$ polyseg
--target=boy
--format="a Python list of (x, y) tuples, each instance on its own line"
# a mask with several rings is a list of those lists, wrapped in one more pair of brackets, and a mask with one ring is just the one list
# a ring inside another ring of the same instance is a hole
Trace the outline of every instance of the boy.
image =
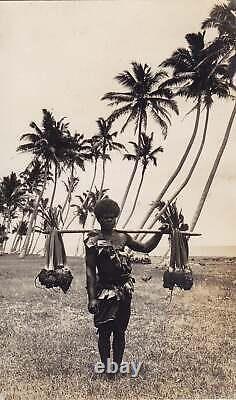
[[(88, 301), (88, 309), (90, 313), (94, 314), (94, 323), (98, 330), (98, 347), (102, 363), (107, 367), (107, 361), (110, 357), (111, 344), (110, 341), (111, 335), (113, 332), (113, 340), (112, 344), (113, 356), (113, 361), (120, 367), (125, 347), (125, 333), (130, 317), (130, 309), (134, 280), (131, 275), (131, 267), (128, 254), (123, 251), (125, 246), (132, 250), (140, 252), (149, 253), (157, 246), (162, 236), (162, 233), (157, 233), (144, 244), (135, 240), (127, 233), (119, 233), (114, 230), (116, 223), (116, 219), (120, 212), (118, 204), (109, 198), (105, 198), (97, 202), (94, 212), (97, 219), (101, 227), (101, 231), (95, 231), (90, 233), (85, 241), (86, 257), (86, 270)], [(162, 228), (163, 232), (168, 228), (164, 225)]]

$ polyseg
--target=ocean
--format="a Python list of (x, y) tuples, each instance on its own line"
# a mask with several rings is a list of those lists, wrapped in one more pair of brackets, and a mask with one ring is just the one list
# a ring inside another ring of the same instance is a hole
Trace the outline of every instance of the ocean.
[[(190, 258), (191, 256), (220, 257), (236, 257), (236, 246), (190, 246)], [(167, 249), (168, 248), (164, 247), (161, 246), (157, 248), (158, 252), (154, 250), (152, 254), (153, 256), (157, 256), (164, 255)]]

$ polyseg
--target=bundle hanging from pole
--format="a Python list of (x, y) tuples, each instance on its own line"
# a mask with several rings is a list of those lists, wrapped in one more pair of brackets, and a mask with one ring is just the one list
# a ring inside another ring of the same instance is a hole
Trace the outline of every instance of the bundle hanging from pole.
[(182, 209), (179, 213), (176, 206), (176, 202), (168, 205), (166, 212), (163, 215), (160, 222), (169, 223), (170, 229), (169, 240), (171, 249), (170, 253), (170, 257), (169, 268), (164, 272), (163, 279), (163, 287), (168, 289), (172, 291), (175, 286), (176, 286), (184, 290), (190, 290), (193, 285), (193, 276), (192, 271), (188, 263), (189, 251), (188, 240), (187, 236), (183, 234), (183, 231), (188, 229), (188, 225), (184, 223), (184, 218), (182, 213)]
[(70, 287), (73, 277), (71, 272), (68, 266), (66, 265), (67, 261), (64, 245), (61, 234), (58, 230), (58, 226), (59, 224), (57, 210), (52, 208), (49, 212), (53, 218), (50, 218), (50, 223), (51, 231), (47, 237), (45, 245), (46, 257), (46, 265), (35, 278), (35, 286), (38, 279), (42, 286), (48, 289), (53, 288), (61, 288), (64, 293), (66, 293)]

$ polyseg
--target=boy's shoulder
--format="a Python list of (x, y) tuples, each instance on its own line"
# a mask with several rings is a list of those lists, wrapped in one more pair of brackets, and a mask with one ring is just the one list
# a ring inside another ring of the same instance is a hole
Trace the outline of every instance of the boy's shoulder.
[(101, 232), (99, 230), (95, 230), (95, 229), (87, 233), (85, 239), (84, 238), (84, 242), (86, 246), (86, 247), (90, 248), (96, 246), (97, 244), (98, 239), (101, 237)]

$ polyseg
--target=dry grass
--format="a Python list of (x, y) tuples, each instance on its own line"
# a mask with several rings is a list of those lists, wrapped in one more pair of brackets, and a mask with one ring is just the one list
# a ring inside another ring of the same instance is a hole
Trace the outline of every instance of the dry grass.
[(152, 273), (152, 279), (146, 283), (140, 278), (147, 268), (140, 266), (134, 267), (136, 282), (136, 291), (134, 296), (132, 316), (127, 334), (126, 361), (143, 361), (143, 366), (138, 377), (134, 379), (129, 376), (118, 377), (114, 380), (109, 381), (93, 373), (93, 367), (98, 358), (95, 332), (91, 316), (87, 312), (83, 262), (79, 259), (71, 259), (70, 263), (75, 277), (70, 293), (66, 295), (45, 290), (35, 289), (33, 279), (43, 265), (43, 259), (30, 257), (23, 261), (11, 256), (0, 257), (0, 280), (1, 284), (0, 299), (0, 348), (1, 352), (0, 365), (0, 399), (13, 400), (68, 400), (108, 398), (113, 399), (178, 399), (235, 398), (234, 365), (233, 325), (235, 320), (235, 299), (233, 289), (236, 280), (235, 263), (227, 263), (223, 260), (218, 262), (207, 260), (205, 266), (195, 267), (196, 275), (194, 288), (189, 292), (175, 292), (171, 305), (166, 297), (169, 292), (162, 288), (162, 272), (156, 269)]

